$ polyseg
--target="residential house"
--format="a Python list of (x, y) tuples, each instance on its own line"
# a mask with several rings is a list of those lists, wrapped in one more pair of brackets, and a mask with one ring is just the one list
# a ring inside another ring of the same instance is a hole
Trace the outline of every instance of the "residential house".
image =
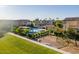
[(68, 17), (70, 18), (65, 18), (64, 21), (64, 29), (72, 28), (77, 29), (79, 29), (79, 17)]
[(31, 24), (31, 21), (26, 19), (20, 19), (22, 20), (17, 20), (18, 25), (21, 26), (27, 26)]

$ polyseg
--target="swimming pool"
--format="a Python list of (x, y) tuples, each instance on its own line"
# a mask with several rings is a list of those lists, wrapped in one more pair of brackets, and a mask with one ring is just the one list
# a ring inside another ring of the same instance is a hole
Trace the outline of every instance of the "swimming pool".
[(29, 34), (34, 34), (32, 33), (40, 32), (44, 30), (46, 29), (44, 29), (34, 28), (30, 28), (30, 30)]

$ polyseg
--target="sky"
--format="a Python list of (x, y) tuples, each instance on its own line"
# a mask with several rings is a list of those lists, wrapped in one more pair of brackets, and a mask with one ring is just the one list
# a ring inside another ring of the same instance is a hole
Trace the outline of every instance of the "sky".
[(51, 18), (59, 18), (63, 19), (67, 17), (79, 17), (79, 6), (77, 5), (1, 5), (0, 8), (0, 19), (28, 19), (32, 20), (36, 18), (41, 18), (39, 19), (48, 18), (50, 17)]

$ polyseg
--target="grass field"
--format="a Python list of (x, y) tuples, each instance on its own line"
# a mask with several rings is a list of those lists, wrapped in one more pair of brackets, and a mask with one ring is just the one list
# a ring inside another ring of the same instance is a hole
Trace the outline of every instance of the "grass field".
[(26, 40), (24, 40), (20, 38), (13, 36), (9, 34), (5, 34), (5, 36), (1, 38), (0, 39), (0, 54), (59, 54), (59, 52), (53, 50), (42, 46), (36, 44), (28, 41)]

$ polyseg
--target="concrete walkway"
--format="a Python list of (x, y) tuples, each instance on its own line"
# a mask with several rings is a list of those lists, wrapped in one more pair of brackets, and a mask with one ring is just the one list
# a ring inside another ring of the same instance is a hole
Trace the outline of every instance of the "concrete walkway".
[(37, 44), (48, 48), (62, 53), (67, 54), (72, 54), (68, 52), (66, 52), (65, 51), (52, 47), (51, 47), (47, 45), (37, 42), (32, 40), (19, 35), (9, 32), (8, 34), (18, 37), (23, 39)]

